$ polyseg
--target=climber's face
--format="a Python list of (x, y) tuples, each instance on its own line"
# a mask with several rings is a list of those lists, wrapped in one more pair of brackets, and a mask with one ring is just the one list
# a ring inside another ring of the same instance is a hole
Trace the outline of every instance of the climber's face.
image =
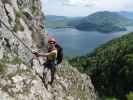
[(49, 41), (48, 46), (51, 48), (55, 47), (55, 42), (50, 42)]

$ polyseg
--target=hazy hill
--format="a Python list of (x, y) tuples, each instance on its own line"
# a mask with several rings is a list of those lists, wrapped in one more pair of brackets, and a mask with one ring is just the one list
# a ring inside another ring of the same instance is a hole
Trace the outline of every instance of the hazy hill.
[(70, 22), (69, 25), (71, 25), (80, 30), (89, 31), (94, 31), (107, 32), (105, 33), (117, 31), (122, 31), (126, 30), (126, 27), (124, 26), (128, 26), (133, 25), (133, 21), (127, 18), (122, 16), (117, 13), (113, 12), (104, 11), (102, 12), (97, 12), (93, 14), (83, 18), (81, 20), (73, 21), (75, 22)]
[(46, 16), (45, 17), (45, 26), (48, 28), (56, 28), (63, 27), (67, 26), (67, 23), (68, 19), (66, 17), (62, 16), (48, 15)]
[(49, 15), (45, 16), (45, 24), (47, 28), (59, 28), (70, 27), (72, 26), (68, 24), (72, 22), (73, 24), (73, 22), (76, 23), (77, 21), (78, 20), (82, 18), (80, 17), (70, 17), (60, 16), (52, 15)]
[(65, 20), (67, 18), (65, 16), (61, 16), (51, 15), (47, 15), (46, 14), (45, 19), (49, 21), (61, 20)]
[(119, 13), (119, 14), (128, 18), (133, 20), (133, 12), (122, 11), (117, 13)]

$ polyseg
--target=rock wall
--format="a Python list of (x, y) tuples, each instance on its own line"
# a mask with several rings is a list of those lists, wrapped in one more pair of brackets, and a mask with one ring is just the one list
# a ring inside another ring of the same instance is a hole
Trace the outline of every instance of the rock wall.
[[(97, 100), (97, 99), (94, 88), (91, 82), (90, 77), (84, 74), (79, 73), (79, 72), (66, 62), (62, 63), (61, 65), (57, 66), (57, 70), (55, 75), (55, 79), (52, 86), (51, 85), (47, 85), (47, 89), (40, 77), (40, 73), (38, 72), (41, 72), (43, 68), (43, 66), (40, 66), (36, 67), (36, 71), (34, 68), (27, 67), (26, 65), (22, 64), (21, 60), (18, 59), (20, 58), (14, 58), (14, 60), (13, 61), (9, 63), (8, 61), (0, 62), (0, 100)], [(50, 77), (50, 73), (47, 69), (48, 76), (46, 79), (46, 81), (48, 81)]]
[[(0, 0), (0, 20), (3, 22), (0, 22), (0, 100), (96, 100), (96, 96), (95, 93), (94, 88), (89, 77), (89, 76), (81, 74), (75, 69), (66, 61), (58, 66), (57, 67), (54, 83), (52, 86), (48, 85), (48, 87), (45, 86), (42, 79), (39, 77), (43, 75), (42, 74), (43, 69), (43, 65), (39, 64), (38, 60), (34, 59), (32, 62), (32, 66), (28, 66), (26, 63), (32, 58), (32, 54), (31, 53), (23, 44), (24, 43), (31, 49), (38, 48), (44, 51), (46, 50), (47, 42), (47, 35), (44, 31), (43, 19), (43, 15), (41, 11), (41, 4), (40, 0)], [(45, 81), (48, 81), (50, 77), (50, 73), (48, 69), (46, 72), (48, 76)], [(20, 42), (13, 34), (13, 33), (23, 41), (23, 43)], [(6, 26), (8, 26), (8, 30)]]
[[(47, 48), (46, 47), (47, 34), (44, 31), (43, 19), (43, 15), (41, 11), (41, 4), (39, 0), (4, 0), (0, 1), (0, 17), (1, 21), (5, 23), (25, 44), (30, 48), (37, 47), (43, 49)], [(24, 61), (27, 61), (30, 57), (31, 59), (31, 53), (17, 38), (13, 36), (11, 31), (9, 31), (1, 22), (0, 25), (0, 37), (1, 43), (4, 42), (1, 47), (0, 50), (0, 54), (2, 59), (5, 55), (6, 56), (13, 54), (20, 55)], [(4, 47), (8, 45), (8, 47)]]

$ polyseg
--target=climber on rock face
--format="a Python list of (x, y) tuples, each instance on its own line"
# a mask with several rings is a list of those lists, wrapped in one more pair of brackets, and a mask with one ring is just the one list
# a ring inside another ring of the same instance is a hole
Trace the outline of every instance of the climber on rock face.
[(60, 64), (62, 62), (63, 58), (63, 48), (56, 42), (55, 38), (51, 37), (48, 37), (48, 52), (46, 53), (41, 53), (33, 52), (33, 54), (37, 57), (46, 57), (47, 58), (46, 63), (42, 64), (44, 65), (43, 76), (43, 81), (46, 86), (45, 80), (46, 76), (45, 69), (50, 69), (51, 73), (51, 78), (50, 82), (47, 83), (51, 85), (52, 85), (52, 84), (54, 80), (56, 68), (56, 65)]
[[(40, 53), (34, 52), (33, 55), (34, 53), (36, 57), (46, 57), (47, 59), (46, 63), (44, 63), (44, 71), (46, 67), (47, 68), (50, 69), (51, 73), (51, 78), (50, 82), (47, 82), (51, 85), (52, 85), (54, 78), (56, 67), (55, 69), (56, 64), (57, 52), (58, 52), (56, 46), (55, 48), (56, 42), (56, 41), (53, 37), (49, 37), (48, 40), (48, 53)], [(43, 78), (45, 74), (43, 70)]]

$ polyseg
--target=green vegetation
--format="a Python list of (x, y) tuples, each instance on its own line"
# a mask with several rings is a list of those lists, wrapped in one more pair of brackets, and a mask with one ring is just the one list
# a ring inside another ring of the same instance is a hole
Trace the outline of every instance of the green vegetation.
[(105, 97), (102, 99), (107, 100), (119, 100), (113, 97)]
[(82, 86), (82, 82), (78, 87), (75, 85), (69, 90), (68, 95), (71, 94), (73, 96), (79, 96), (80, 100), (87, 100), (88, 98), (88, 93), (87, 92), (83, 90), (81, 84)]
[(97, 31), (105, 33), (113, 32), (120, 31), (126, 31), (126, 28), (122, 26), (113, 25), (112, 23), (104, 23), (100, 25), (96, 24), (88, 23), (89, 22), (86, 22), (76, 25), (76, 28), (80, 30), (89, 31)]
[(127, 96), (128, 100), (133, 100), (133, 92), (130, 92)]
[[(92, 81), (96, 89), (101, 97), (107, 96), (108, 97), (115, 97), (121, 99), (119, 100), (123, 100), (123, 98), (125, 98), (128, 93), (133, 91), (133, 68), (133, 33), (130, 33), (126, 35), (121, 37), (122, 38), (117, 38), (105, 44), (100, 47), (95, 49), (95, 51), (90, 54), (88, 54), (84, 56), (74, 58), (70, 60), (70, 63), (74, 66), (78, 68), (81, 72), (84, 72), (90, 75), (92, 79)], [(132, 98), (132, 97), (133, 96), (129, 97)]]
[(19, 18), (20, 18), (24, 15), (23, 14), (21, 11), (17, 11), (16, 13), (16, 17)]
[(6, 73), (5, 72), (7, 67), (6, 64), (0, 61), (0, 74)]
[(16, 12), (16, 16), (14, 29), (13, 29), (16, 33), (18, 30), (23, 31), (24, 31), (24, 26), (21, 24), (20, 19), (23, 15), (21, 11), (20, 12)]
[(6, 73), (5, 72), (7, 68), (7, 65), (5, 64), (10, 64), (8, 63), (15, 64), (22, 64), (24, 62), (17, 56), (12, 59), (13, 60), (8, 60), (10, 59), (6, 56), (1, 59), (0, 60), (0, 74)]
[[(86, 100), (92, 95), (88, 95), (91, 94), (87, 92), (89, 92), (87, 87), (86, 89), (84, 86), (85, 86), (83, 81), (82, 78), (81, 74), (75, 69), (72, 67), (71, 66), (68, 62), (64, 61), (63, 63), (63, 67), (59, 68), (58, 68), (56, 72), (59, 77), (61, 77), (69, 82), (70, 81), (73, 83), (67, 86), (69, 87), (66, 87), (66, 86), (59, 84), (63, 87), (63, 91), (64, 89), (66, 93), (66, 96), (71, 96), (80, 98), (80, 100)], [(55, 83), (59, 82), (60, 83), (60, 81), (59, 81), (57, 79)], [(65, 100), (68, 100), (66, 97)]]
[(15, 57), (14, 57), (12, 61), (9, 62), (12, 64), (19, 64), (23, 63), (22, 59), (17, 56)]
[(3, 57), (1, 60), (0, 58), (0, 62), (2, 62), (4, 64), (8, 63), (15, 64), (20, 64), (24, 63), (20, 57), (18, 56), (14, 56), (12, 60), (8, 58), (10, 57), (7, 56)]
[(9, 61), (9, 57), (8, 56), (4, 56), (1, 60), (0, 58), (0, 62), (4, 63), (8, 63)]
[(133, 21), (126, 18), (122, 16), (117, 13), (113, 12), (103, 11), (105, 12), (97, 12), (91, 15), (81, 19), (81, 20), (74, 21), (74, 22), (72, 21), (68, 24), (71, 25), (80, 30), (91, 31), (97, 31), (106, 33), (118, 31), (125, 31), (126, 29), (125, 25), (126, 26), (128, 26), (133, 25)]
[(32, 5), (32, 12), (33, 16), (39, 15), (38, 14), (38, 8), (36, 6), (36, 0), (33, 0)]
[(7, 68), (7, 65), (5, 65), (9, 62), (9, 58), (6, 56), (4, 57), (2, 58), (4, 59), (0, 59), (0, 74), (4, 74)]
[(36, 10), (38, 10), (36, 6), (33, 5), (32, 8), (32, 13), (35, 17), (38, 13), (38, 11)]

